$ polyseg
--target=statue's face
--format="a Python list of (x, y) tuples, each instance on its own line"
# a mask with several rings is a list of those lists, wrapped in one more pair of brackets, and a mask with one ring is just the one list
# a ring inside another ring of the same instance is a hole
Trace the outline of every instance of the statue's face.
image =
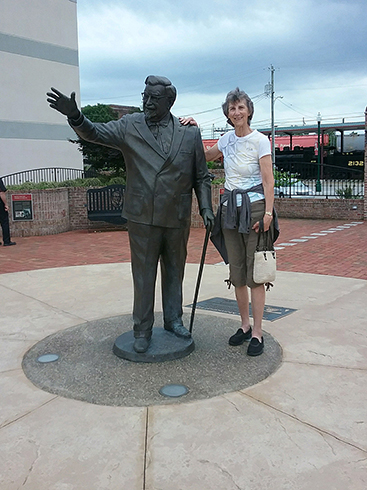
[(171, 105), (169, 98), (165, 94), (165, 87), (162, 85), (146, 85), (145, 89), (142, 95), (143, 97), (143, 110), (145, 115), (147, 119), (153, 122), (158, 122), (169, 112)]

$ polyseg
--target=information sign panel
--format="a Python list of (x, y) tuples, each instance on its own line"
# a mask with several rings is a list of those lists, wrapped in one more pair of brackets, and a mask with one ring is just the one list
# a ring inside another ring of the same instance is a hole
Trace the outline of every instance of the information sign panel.
[(13, 221), (26, 221), (33, 220), (32, 194), (12, 194), (12, 215)]

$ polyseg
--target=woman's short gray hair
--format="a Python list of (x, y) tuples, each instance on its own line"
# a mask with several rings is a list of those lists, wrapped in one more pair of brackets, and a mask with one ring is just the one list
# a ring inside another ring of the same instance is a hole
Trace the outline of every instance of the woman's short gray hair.
[(227, 122), (232, 126), (234, 126), (230, 120), (228, 116), (229, 110), (229, 103), (235, 103), (241, 101), (245, 101), (249, 112), (248, 121), (249, 126), (254, 113), (254, 108), (253, 103), (248, 95), (237, 87), (237, 88), (231, 91), (227, 94), (225, 102), (222, 105), (222, 109), (224, 114), (227, 118)]

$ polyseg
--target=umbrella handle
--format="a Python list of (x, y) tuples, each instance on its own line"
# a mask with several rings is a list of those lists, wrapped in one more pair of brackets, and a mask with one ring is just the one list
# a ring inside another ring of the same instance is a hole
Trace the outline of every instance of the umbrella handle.
[(194, 319), (197, 301), (199, 292), (202, 275), (205, 259), (206, 252), (209, 239), (210, 232), (211, 230), (211, 226), (207, 224), (203, 248), (202, 253), (201, 260), (199, 268), (197, 280), (192, 308), (189, 331), (192, 333)]

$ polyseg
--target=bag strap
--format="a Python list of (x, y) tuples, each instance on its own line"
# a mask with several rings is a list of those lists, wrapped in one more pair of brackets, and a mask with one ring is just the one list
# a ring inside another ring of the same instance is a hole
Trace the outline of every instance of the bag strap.
[(274, 250), (272, 237), (272, 233), (271, 226), (265, 233), (264, 228), (264, 224), (263, 219), (259, 219), (259, 229), (257, 241), (256, 251), (259, 251), (260, 243), (261, 236), (263, 236), (263, 241), (265, 251), (266, 250), (272, 251)]

